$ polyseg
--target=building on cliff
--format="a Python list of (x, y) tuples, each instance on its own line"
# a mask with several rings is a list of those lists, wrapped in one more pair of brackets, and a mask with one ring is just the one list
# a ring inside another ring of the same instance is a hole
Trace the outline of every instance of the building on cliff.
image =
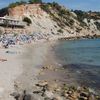
[(15, 27), (20, 28), (24, 28), (26, 24), (26, 23), (20, 20), (9, 18), (4, 17), (0, 17), (0, 26), (7, 27), (13, 27), (11, 28)]

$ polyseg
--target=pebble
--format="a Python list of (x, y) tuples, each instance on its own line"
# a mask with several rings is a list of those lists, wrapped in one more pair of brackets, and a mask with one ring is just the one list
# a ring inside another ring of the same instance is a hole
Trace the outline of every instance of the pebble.
[(46, 91), (45, 94), (45, 96), (51, 99), (53, 99), (54, 94), (53, 93), (52, 91)]

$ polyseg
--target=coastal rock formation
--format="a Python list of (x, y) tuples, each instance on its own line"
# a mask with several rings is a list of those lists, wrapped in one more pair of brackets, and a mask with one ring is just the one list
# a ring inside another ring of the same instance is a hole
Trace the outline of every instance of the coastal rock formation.
[[(53, 3), (41, 4), (28, 4), (16, 5), (18, 6), (8, 8), (8, 11), (6, 15), (11, 18), (17, 19), (25, 21), (25, 18), (29, 22), (24, 29), (20, 29), (19, 31), (16, 30), (17, 33), (34, 33), (35, 38), (38, 39), (51, 39), (61, 37), (74, 37), (78, 36), (79, 37), (88, 35), (93, 36), (96, 34), (96, 35), (100, 35), (100, 16), (98, 13), (94, 16), (93, 17), (92, 13), (85, 12), (87, 13), (80, 11), (71, 11), (68, 9), (54, 2)], [(11, 33), (13, 30), (12, 28)], [(5, 29), (8, 30), (8, 28)]]

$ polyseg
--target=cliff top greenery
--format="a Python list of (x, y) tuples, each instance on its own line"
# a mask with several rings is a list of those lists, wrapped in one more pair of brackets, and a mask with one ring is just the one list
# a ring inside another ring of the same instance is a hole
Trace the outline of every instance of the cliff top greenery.
[(29, 4), (38, 3), (42, 3), (42, 0), (26, 0), (28, 1), (24, 0), (19, 0), (21, 1), (18, 1), (14, 3), (9, 4), (9, 6), (7, 7), (11, 8), (15, 7), (19, 5), (25, 4)]

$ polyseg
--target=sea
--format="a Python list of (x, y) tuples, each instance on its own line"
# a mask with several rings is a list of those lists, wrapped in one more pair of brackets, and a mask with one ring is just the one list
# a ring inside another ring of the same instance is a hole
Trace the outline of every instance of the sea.
[[(58, 41), (58, 43), (54, 48), (55, 53), (56, 57), (59, 59), (59, 63), (63, 66), (61, 67), (64, 67), (67, 71), (68, 69), (73, 76), (72, 77), (76, 80), (78, 84), (87, 86), (97, 90), (100, 91), (100, 39), (82, 39), (78, 40), (62, 40)], [(70, 81), (70, 78), (69, 79)]]

